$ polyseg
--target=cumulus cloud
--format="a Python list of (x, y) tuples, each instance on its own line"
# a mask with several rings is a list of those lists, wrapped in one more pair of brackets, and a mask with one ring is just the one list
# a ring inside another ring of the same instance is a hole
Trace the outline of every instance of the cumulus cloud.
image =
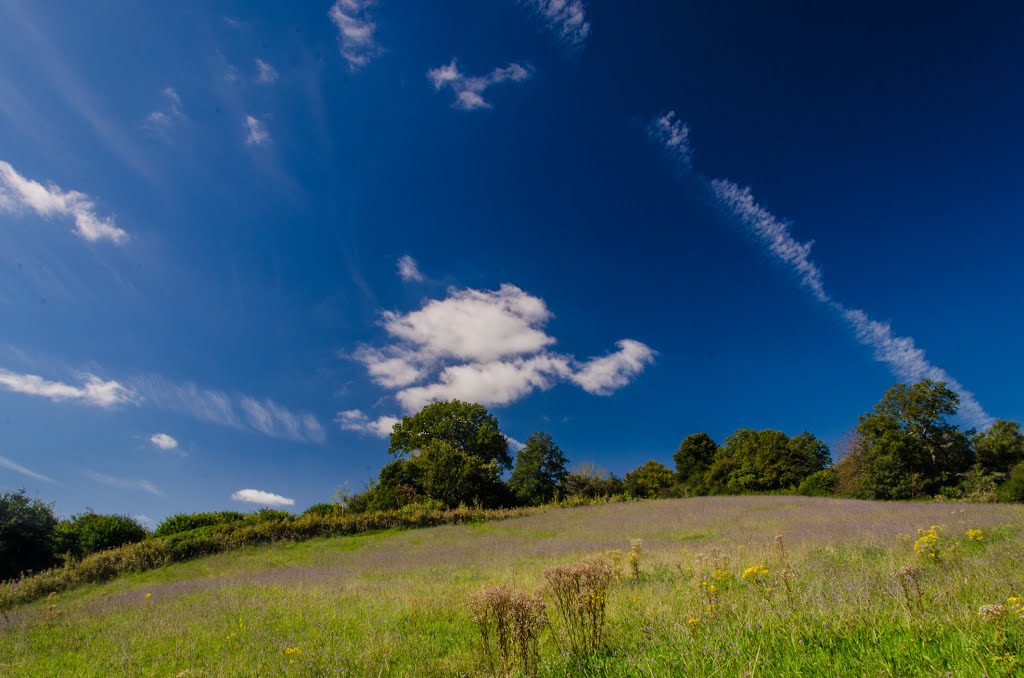
[(354, 409), (339, 412), (335, 420), (343, 430), (353, 431), (383, 438), (389, 437), (395, 424), (399, 422), (399, 418), (392, 416), (381, 416), (376, 419), (371, 419), (359, 409)]
[(48, 380), (38, 375), (30, 374), (19, 374), (0, 368), (0, 386), (10, 391), (34, 396), (43, 397), (55, 402), (67, 400), (75, 400), (99, 407), (111, 407), (135, 401), (137, 396), (133, 391), (114, 380), (105, 381), (93, 374), (86, 374), (84, 383), (80, 385)]
[(491, 107), (482, 95), (491, 86), (507, 81), (520, 82), (529, 78), (530, 72), (520, 64), (511, 63), (505, 67), (496, 68), (484, 76), (468, 76), (462, 73), (458, 67), (456, 59), (453, 58), (450, 63), (428, 71), (427, 76), (437, 91), (447, 88), (455, 94), (454, 108), (465, 110), (472, 110)]
[[(816, 300), (838, 313), (850, 326), (859, 342), (873, 349), (875, 359), (887, 365), (892, 373), (901, 380), (915, 382), (925, 378), (944, 382), (960, 396), (960, 416), (971, 425), (984, 429), (991, 425), (994, 420), (984, 409), (973, 394), (942, 368), (932, 364), (912, 338), (896, 336), (889, 324), (873, 320), (862, 310), (849, 307), (830, 296), (824, 284), (823, 273), (811, 256), (811, 242), (803, 243), (794, 237), (788, 225), (756, 202), (750, 189), (722, 179), (712, 179), (707, 183), (715, 198), (724, 209), (747, 227), (772, 255), (796, 273), (800, 284), (808, 289)], [(671, 112), (656, 119), (652, 125), (652, 133), (671, 157), (689, 166), (688, 129)]]
[(380, 54), (381, 50), (376, 39), (376, 26), (370, 15), (370, 8), (376, 4), (376, 0), (336, 0), (329, 11), (328, 16), (335, 25), (339, 34), (339, 45), (341, 53), (351, 71), (359, 70)]
[(381, 314), (381, 324), (392, 340), (382, 347), (360, 346), (352, 356), (365, 365), (372, 380), (379, 385), (396, 391), (395, 398), (405, 411), (414, 411), (432, 402), (454, 398), (492, 406), (508, 405), (538, 390), (545, 390), (563, 382), (574, 383), (593, 394), (606, 395), (624, 386), (653, 361), (654, 351), (638, 340), (620, 340), (617, 353), (584, 362), (550, 349), (557, 341), (544, 330), (552, 315), (544, 301), (511, 284), (502, 284), (498, 290), (450, 289), (444, 299), (427, 300), (420, 308), (406, 313), (387, 311)]
[(590, 33), (590, 24), (586, 16), (586, 9), (583, 0), (524, 0), (525, 4), (544, 20), (550, 30), (557, 35), (562, 42), (570, 46), (582, 46), (585, 42)]
[(264, 123), (252, 115), (246, 115), (244, 122), (244, 126), (247, 131), (246, 142), (247, 145), (260, 145), (270, 141), (270, 135)]
[(0, 468), (4, 468), (29, 478), (49, 483), (56, 483), (56, 481), (40, 473), (38, 473), (6, 457), (0, 456)]
[(175, 450), (178, 446), (178, 441), (167, 433), (156, 433), (151, 436), (149, 440), (155, 446), (161, 450), (166, 451), (170, 451)]
[(86, 477), (98, 483), (118, 489), (122, 489), (145, 492), (153, 495), (162, 497), (166, 495), (162, 490), (147, 480), (138, 480), (119, 478), (96, 472), (88, 469), (85, 473)]
[(102, 218), (97, 215), (93, 201), (85, 194), (78, 191), (64, 191), (51, 182), (45, 185), (20, 175), (11, 164), (0, 160), (0, 212), (16, 213), (26, 209), (33, 211), (39, 216), (49, 218), (58, 216), (72, 218), (75, 224), (74, 233), (84, 239), (91, 242), (106, 240), (119, 244), (128, 240), (128, 234), (116, 225), (112, 218)]
[(296, 502), (292, 499), (276, 494), (260, 490), (252, 489), (243, 489), (235, 492), (231, 495), (231, 499), (235, 501), (270, 506), (293, 506)]
[(258, 58), (254, 60), (257, 68), (257, 75), (256, 82), (262, 84), (272, 84), (278, 79), (279, 75), (276, 69), (270, 64)]
[(172, 86), (166, 86), (161, 93), (164, 99), (164, 107), (150, 112), (143, 123), (143, 127), (151, 132), (160, 135), (166, 134), (169, 130), (185, 118), (182, 108), (182, 103), (178, 93)]
[(404, 255), (397, 260), (397, 270), (401, 279), (406, 282), (414, 282), (419, 283), (424, 281), (424, 276), (419, 270), (417, 262), (410, 255)]
[(574, 382), (589, 393), (597, 395), (608, 395), (626, 385), (648, 365), (653, 362), (656, 352), (642, 342), (626, 339), (617, 342), (618, 351), (602, 357), (592, 359), (582, 364), (576, 373), (571, 377)]

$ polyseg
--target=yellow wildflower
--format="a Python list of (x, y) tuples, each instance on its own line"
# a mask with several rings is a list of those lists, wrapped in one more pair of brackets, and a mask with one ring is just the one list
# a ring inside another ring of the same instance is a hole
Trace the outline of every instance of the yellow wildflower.
[(966, 533), (968, 540), (973, 541), (981, 542), (984, 538), (984, 532), (980, 529), (969, 529)]
[(716, 569), (711, 575), (714, 580), (720, 583), (728, 580), (732, 577), (731, 573), (726, 570), (722, 569)]
[(147, 592), (144, 597), (148, 600), (149, 599), (154, 595), (150, 592)]
[(765, 564), (759, 563), (745, 569), (742, 575), (742, 579), (749, 582), (754, 581), (754, 582), (762, 580), (769, 575), (769, 570)]
[(696, 617), (692, 617), (687, 620), (688, 625), (692, 627), (697, 625), (701, 623), (701, 619)]

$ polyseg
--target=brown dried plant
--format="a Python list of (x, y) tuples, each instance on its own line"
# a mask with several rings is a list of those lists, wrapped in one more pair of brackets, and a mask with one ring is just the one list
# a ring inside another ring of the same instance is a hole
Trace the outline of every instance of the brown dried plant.
[(514, 675), (517, 671), (528, 676), (536, 676), (539, 668), (539, 647), (541, 634), (548, 623), (543, 600), (539, 597), (501, 585), (480, 590), (472, 599), (473, 619), (480, 629), (483, 650), (493, 674)]
[(572, 654), (583, 655), (592, 653), (602, 646), (609, 590), (615, 575), (613, 566), (603, 559), (591, 558), (574, 564), (553, 567), (544, 571), (545, 591), (562, 623), (568, 649)]

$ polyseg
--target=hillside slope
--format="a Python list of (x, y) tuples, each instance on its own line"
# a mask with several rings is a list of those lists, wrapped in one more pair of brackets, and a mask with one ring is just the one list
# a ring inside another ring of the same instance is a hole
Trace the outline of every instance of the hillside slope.
[[(91, 675), (483, 675), (487, 667), (467, 600), (483, 586), (502, 583), (531, 591), (541, 588), (544, 568), (616, 549), (629, 550), (631, 539), (642, 539), (639, 578), (625, 574), (610, 592), (605, 650), (584, 660), (567, 656), (560, 648), (558, 623), (541, 638), (541, 672), (553, 675), (711, 675), (902, 675), (1001, 675), (1012, 668), (1024, 646), (1023, 622), (1011, 603), (995, 616), (977, 614), (980, 607), (1024, 596), (1024, 506), (929, 503), (882, 503), (789, 497), (734, 497), (637, 502), (555, 510), (507, 521), (377, 534), (244, 549), (82, 588), (17, 610), (0, 626), (0, 675)], [(938, 525), (935, 558), (914, 552), (919, 529)], [(755, 565), (764, 565), (765, 577), (742, 576)]]

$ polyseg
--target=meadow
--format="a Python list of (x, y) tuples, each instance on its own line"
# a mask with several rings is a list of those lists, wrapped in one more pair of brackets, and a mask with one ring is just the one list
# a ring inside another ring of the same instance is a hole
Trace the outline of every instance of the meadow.
[[(745, 496), (660, 500), (550, 509), (508, 520), (374, 533), (249, 547), (75, 588), (6, 612), (0, 620), (0, 674), (8, 676), (262, 676), (383, 675), (469, 676), (517, 674), (592, 676), (1000, 676), (1024, 673), (1024, 506), (938, 502), (879, 502), (786, 496)], [(585, 562), (610, 575), (600, 601), (604, 630), (591, 651), (573, 653), (572, 635), (551, 592), (552, 568)], [(532, 601), (531, 662), (503, 657), (492, 626), (488, 653), (481, 642), (481, 603), (500, 584)]]

